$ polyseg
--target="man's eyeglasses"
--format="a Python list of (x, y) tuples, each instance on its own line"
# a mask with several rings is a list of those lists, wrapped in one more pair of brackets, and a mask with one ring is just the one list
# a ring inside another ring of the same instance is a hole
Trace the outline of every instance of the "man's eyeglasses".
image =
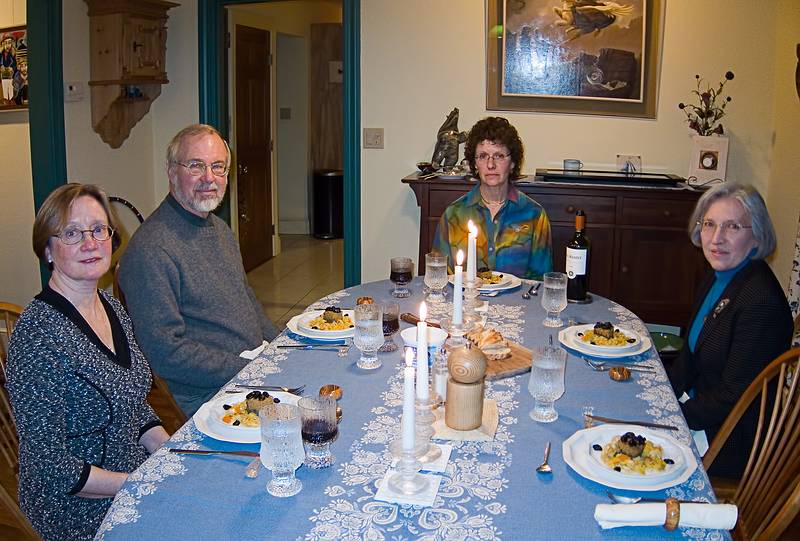
[(207, 165), (203, 160), (191, 160), (185, 163), (181, 162), (174, 162), (177, 164), (186, 168), (192, 176), (198, 177), (204, 175), (207, 169), (210, 169), (213, 175), (221, 177), (227, 175), (230, 169), (229, 165), (223, 162), (215, 162), (209, 165)]
[(481, 162), (487, 162), (491, 158), (495, 162), (502, 162), (510, 158), (510, 154), (501, 153), (497, 153), (491, 154), (485, 153), (481, 153), (476, 156), (476, 161)]
[(98, 225), (90, 229), (83, 230), (76, 227), (71, 227), (66, 229), (59, 234), (54, 236), (60, 238), (61, 242), (67, 245), (74, 245), (83, 242), (85, 233), (90, 233), (93, 239), (100, 242), (107, 241), (113, 236), (114, 232), (113, 228), (105, 225)]
[(696, 222), (696, 225), (701, 227), (701, 232), (704, 234), (713, 234), (716, 230), (718, 226), (724, 235), (736, 235), (745, 229), (752, 229), (752, 226), (744, 225), (734, 221), (726, 221), (720, 224), (716, 224), (713, 220), (704, 220)]

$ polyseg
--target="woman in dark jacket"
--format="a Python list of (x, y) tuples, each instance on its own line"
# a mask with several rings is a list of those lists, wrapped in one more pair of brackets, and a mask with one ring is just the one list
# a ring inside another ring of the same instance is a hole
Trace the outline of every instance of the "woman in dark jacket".
[[(774, 251), (776, 244), (774, 228), (763, 200), (757, 191), (750, 186), (734, 183), (724, 183), (710, 190), (700, 198), (690, 221), (689, 230), (692, 242), (701, 248), (712, 269), (701, 286), (690, 320), (686, 344), (668, 373), (677, 397), (688, 396), (681, 406), (690, 428), (696, 431), (705, 431), (708, 441), (712, 440), (744, 391), (770, 362), (790, 347), (793, 325), (787, 299), (779, 283), (764, 259)], [(726, 477), (738, 477), (743, 473), (755, 435), (758, 413), (756, 404), (746, 412), (711, 467), (709, 474)]]

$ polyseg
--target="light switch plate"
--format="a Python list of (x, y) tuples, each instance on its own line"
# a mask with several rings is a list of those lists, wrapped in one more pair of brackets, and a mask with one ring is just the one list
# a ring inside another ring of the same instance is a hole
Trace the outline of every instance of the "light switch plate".
[(384, 128), (364, 128), (363, 133), (363, 145), (365, 149), (384, 149)]
[(84, 83), (79, 81), (72, 81), (68, 82), (64, 82), (64, 102), (74, 102), (81, 101), (84, 97)]
[(628, 173), (638, 173), (642, 172), (642, 160), (640, 155), (617, 154), (616, 162), (617, 170)]

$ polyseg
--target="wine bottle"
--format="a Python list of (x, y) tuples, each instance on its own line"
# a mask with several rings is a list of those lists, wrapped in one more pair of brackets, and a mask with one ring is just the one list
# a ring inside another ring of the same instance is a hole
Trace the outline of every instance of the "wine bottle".
[(568, 243), (566, 249), (566, 273), (568, 278), (567, 287), (567, 300), (573, 302), (586, 302), (587, 298), (589, 262), (589, 239), (584, 235), (585, 223), (585, 213), (581, 210), (577, 210), (575, 218), (575, 234)]

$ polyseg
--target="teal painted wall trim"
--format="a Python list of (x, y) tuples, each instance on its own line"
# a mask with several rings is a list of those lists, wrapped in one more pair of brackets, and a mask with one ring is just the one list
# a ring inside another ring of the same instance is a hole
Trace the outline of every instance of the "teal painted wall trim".
[[(27, 20), (30, 91), (29, 124), (33, 191), (35, 210), (39, 208), (51, 191), (66, 182), (67, 177), (64, 122), (62, 44), (62, 0), (26, 0)], [(43, 286), (49, 279), (49, 271), (43, 264), (40, 268)]]
[[(360, 0), (343, 0), (344, 66), (344, 220), (344, 276), (345, 288), (361, 283), (360, 171)], [(226, 23), (225, 5), (253, 3), (253, 0), (198, 0), (199, 121), (214, 126), (229, 139), (228, 131), (226, 93), (227, 75), (224, 69), (226, 51), (223, 45)], [(218, 215), (230, 223), (230, 206), (227, 194)]]
[(360, 0), (344, 0), (343, 8), (344, 30), (344, 128), (344, 277), (345, 287), (350, 287), (361, 283), (361, 237), (360, 188), (361, 184), (360, 135), (361, 128), (360, 113)]

